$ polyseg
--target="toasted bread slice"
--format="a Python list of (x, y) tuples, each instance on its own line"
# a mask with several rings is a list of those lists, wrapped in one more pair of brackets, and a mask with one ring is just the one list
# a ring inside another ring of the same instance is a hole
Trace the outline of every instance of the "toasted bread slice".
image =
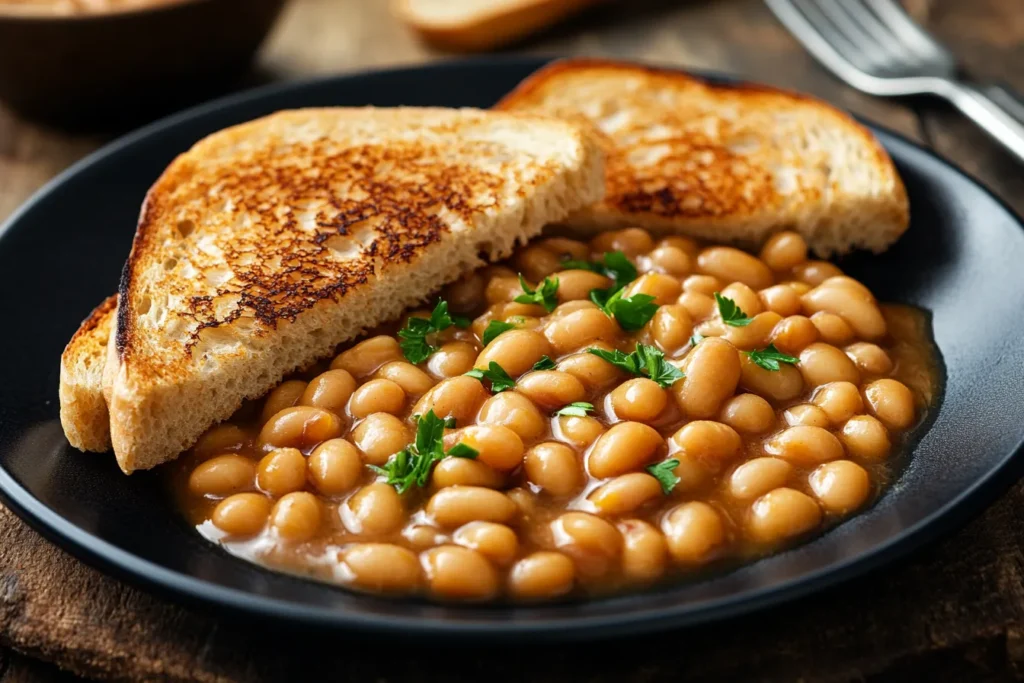
[(153, 467), (180, 454), (211, 425), (228, 417), (247, 399), (263, 395), (289, 373), (331, 353), (337, 345), (425, 300), (434, 290), (491, 259), (503, 258), (547, 224), (599, 199), (603, 189), (602, 152), (589, 126), (543, 117), (474, 110), (335, 108), (287, 111), (215, 133), (172, 162), (146, 196), (132, 250), (122, 275), (115, 336), (110, 340), (104, 379), (114, 452), (124, 472)]
[(459, 52), (483, 51), (516, 41), (553, 24), (601, 0), (392, 0), (392, 13), (412, 29), (426, 42), (441, 49)]
[(66, 435), (72, 446), (81, 450), (101, 452), (111, 450), (108, 409), (102, 392), (102, 380), (109, 339), (113, 330), (116, 313), (117, 294), (105, 299), (82, 323), (66, 347), (61, 357), (59, 390), (60, 418)]
[(681, 234), (745, 246), (757, 246), (772, 232), (783, 229), (798, 230), (817, 254), (827, 256), (861, 248), (882, 252), (906, 230), (910, 218), (906, 193), (892, 161), (871, 133), (843, 112), (813, 98), (759, 86), (710, 84), (682, 72), (600, 60), (567, 60), (551, 64), (529, 77), (495, 107), (504, 110), (521, 110), (569, 118), (582, 115), (596, 124), (607, 137), (606, 190), (604, 200), (572, 216), (567, 224), (583, 233), (636, 225), (660, 233)]

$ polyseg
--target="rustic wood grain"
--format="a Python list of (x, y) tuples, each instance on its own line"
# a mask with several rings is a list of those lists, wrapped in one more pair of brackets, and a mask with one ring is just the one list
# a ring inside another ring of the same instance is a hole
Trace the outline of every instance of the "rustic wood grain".
[[(67, 556), (0, 507), (0, 683), (68, 680), (50, 664), (37, 664), (7, 647), (86, 676), (109, 680), (285, 681), (303, 679), (370, 681), (569, 681), (641, 683), (656, 681), (758, 681), (764, 683), (866, 681), (1002, 682), (1024, 678), (1024, 485), (1017, 485), (970, 527), (894, 566), (800, 602), (726, 624), (620, 643), (523, 650), (419, 649), (415, 645), (286, 632), (265, 625), (253, 626), (183, 608), (111, 579)], [(898, 103), (870, 98), (848, 89), (817, 66), (773, 19), (759, 0), (633, 0), (606, 4), (510, 49), (514, 52), (603, 55), (717, 70), (818, 95), (930, 146), (968, 170), (1024, 214), (1024, 174), (998, 147), (952, 112), (932, 102)], [(294, 0), (270, 39), (251, 82), (325, 74), (429, 60), (442, 56), (415, 42), (403, 27), (391, 21), (381, 0)], [(907, 0), (913, 12), (949, 43), (978, 76), (1005, 80), (1024, 92), (1024, 13), (1019, 0)], [(103, 141), (97, 137), (67, 135), (18, 120), (0, 108), (0, 218), (6, 216), (35, 188)]]

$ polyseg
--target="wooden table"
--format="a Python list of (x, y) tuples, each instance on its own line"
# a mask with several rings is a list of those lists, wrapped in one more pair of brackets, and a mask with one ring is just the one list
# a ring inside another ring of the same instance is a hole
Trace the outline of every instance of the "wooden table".
[[(1024, 677), (1024, 485), (1018, 485), (965, 530), (901, 563), (802, 602), (731, 623), (625, 643), (528, 651), (419, 648), (407, 643), (355, 644), (336, 636), (328, 638), (261, 631), (178, 607), (109, 579), (62, 553), (0, 507), (0, 682), (73, 679), (53, 664), (82, 675), (117, 680), (136, 679), (282, 681), (318, 676), (321, 680), (432, 681), (686, 681), (1006, 681)], [(734, 72), (754, 80), (807, 91), (897, 130), (954, 161), (1024, 214), (1024, 170), (956, 113), (931, 101), (895, 104), (859, 95), (825, 74), (777, 24), (759, 0), (674, 1), (632, 0), (606, 5), (515, 48), (526, 52), (603, 55)], [(389, 18), (383, 0), (293, 0), (259, 60), (261, 77), (290, 78), (436, 59)], [(913, 13), (952, 47), (975, 75), (1006, 81), (1024, 93), (1024, 6), (1017, 0), (907, 0)], [(22, 121), (0, 108), (0, 220), (52, 175), (104, 142), (100, 137), (66, 135)]]

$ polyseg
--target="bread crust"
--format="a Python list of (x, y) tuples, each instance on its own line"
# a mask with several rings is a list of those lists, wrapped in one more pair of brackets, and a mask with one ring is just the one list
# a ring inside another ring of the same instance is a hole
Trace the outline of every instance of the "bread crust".
[(909, 226), (909, 208), (905, 189), (892, 161), (876, 138), (848, 114), (809, 96), (749, 83), (712, 83), (677, 70), (601, 59), (565, 59), (546, 66), (526, 79), (496, 105), (497, 109), (536, 112), (565, 117), (584, 116), (604, 131), (608, 155), (605, 199), (571, 217), (568, 226), (587, 234), (635, 224), (659, 233), (680, 234), (750, 247), (758, 246), (775, 230), (798, 229), (819, 256), (845, 253), (858, 247), (882, 252)]
[(108, 410), (102, 391), (102, 377), (106, 357), (108, 341), (114, 328), (118, 295), (112, 295), (95, 308), (82, 323), (67, 345), (61, 357), (59, 383), (60, 419), (70, 444), (79, 450), (99, 452), (109, 451), (111, 447)]
[(116, 332), (110, 345), (105, 380), (113, 448), (124, 472), (152, 467), (178, 455), (211, 425), (230, 416), (245, 399), (262, 396), (287, 374), (329, 354), (337, 345), (421, 302), (431, 292), (490, 259), (502, 258), (544, 226), (601, 197), (603, 172), (601, 152), (589, 128), (543, 117), (472, 110), (412, 109), (385, 110), (336, 108), (283, 112), (212, 135), (172, 162), (147, 195), (132, 250), (121, 279)]

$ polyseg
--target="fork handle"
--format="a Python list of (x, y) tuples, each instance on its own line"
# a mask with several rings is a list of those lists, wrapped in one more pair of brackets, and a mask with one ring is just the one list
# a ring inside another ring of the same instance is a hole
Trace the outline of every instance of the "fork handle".
[(940, 93), (993, 138), (1011, 152), (1020, 162), (1024, 164), (1024, 104), (1007, 90), (998, 86), (980, 86), (962, 82), (946, 81)]

